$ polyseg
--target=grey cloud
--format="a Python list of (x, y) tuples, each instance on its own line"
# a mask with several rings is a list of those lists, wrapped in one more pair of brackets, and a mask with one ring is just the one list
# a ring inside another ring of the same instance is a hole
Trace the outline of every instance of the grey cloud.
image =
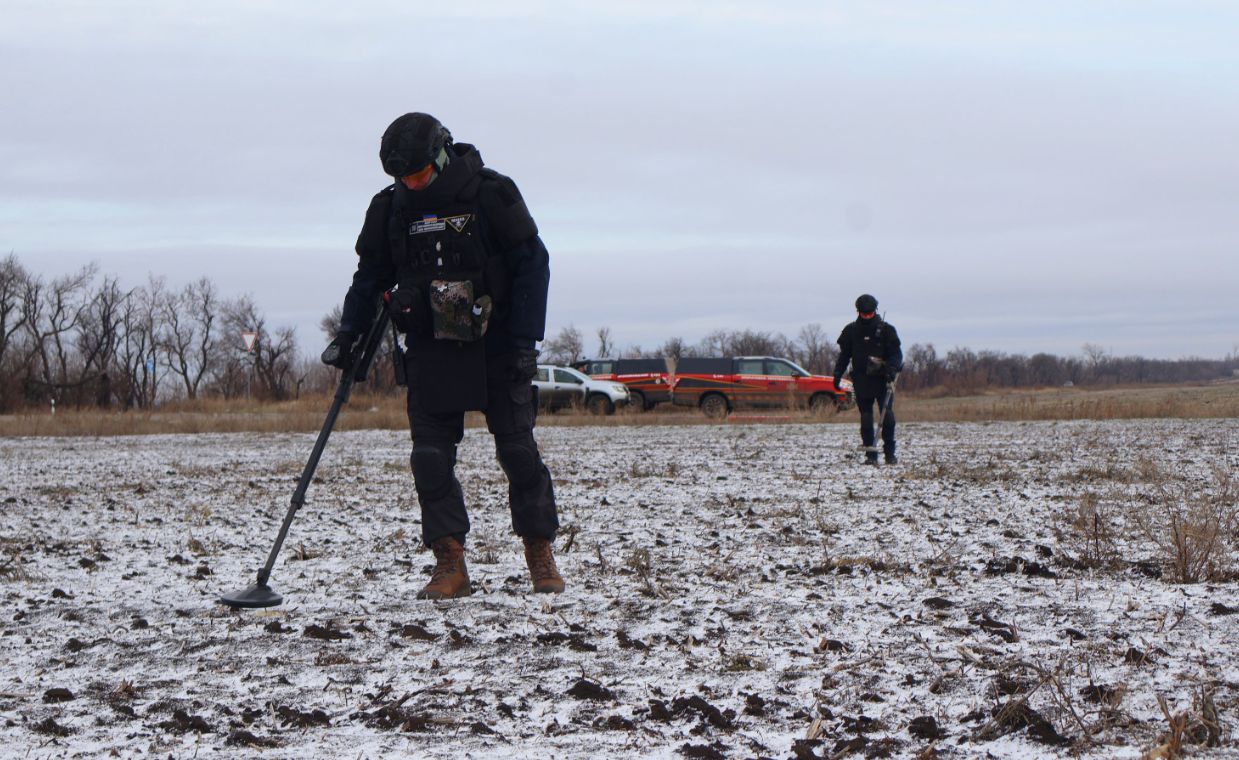
[[(1234, 15), (1212, 4), (1162, 17), (1155, 4), (1137, 3), (1110, 25), (1087, 25), (1088, 9), (1065, 3), (1040, 6), (1038, 32), (1025, 31), (1025, 4), (942, 3), (930, 14), (918, 3), (856, 4), (643, 2), (594, 8), (551, 2), (418, 8), (406, 4), (93, 4), (15, 2), (0, 33), (0, 83), (13, 116), (0, 126), (0, 247), (49, 272), (89, 258), (137, 283), (151, 270), (185, 281), (204, 274), (254, 295), (275, 320), (289, 319), (307, 339), (347, 286), (353, 241), (369, 196), (386, 183), (375, 158), (379, 132), (395, 115), (411, 109), (430, 110), (521, 186), (552, 250), (551, 328), (610, 326), (620, 342), (653, 346), (674, 334), (693, 340), (715, 328), (792, 329), (812, 321), (837, 329), (857, 292), (874, 289), (912, 342), (1071, 353), (1085, 340), (1154, 356), (1230, 351), (1238, 317), (1233, 306), (1239, 162), (1230, 147), (1239, 119), (1235, 84), (1216, 74), (1239, 63), (1218, 30)], [(1149, 36), (1159, 25), (1176, 30), (1172, 38)]]

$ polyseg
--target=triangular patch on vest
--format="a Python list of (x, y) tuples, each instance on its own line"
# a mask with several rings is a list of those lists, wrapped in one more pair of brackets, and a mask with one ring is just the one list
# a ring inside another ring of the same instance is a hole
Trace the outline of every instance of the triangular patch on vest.
[(471, 218), (472, 214), (463, 214), (465, 215), (460, 215), (448, 217), (444, 220), (457, 232), (462, 232), (464, 228), (468, 223)]

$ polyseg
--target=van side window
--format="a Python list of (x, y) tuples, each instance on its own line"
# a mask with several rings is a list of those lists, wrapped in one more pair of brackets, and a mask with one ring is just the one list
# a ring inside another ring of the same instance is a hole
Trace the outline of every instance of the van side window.
[(796, 376), (799, 374), (792, 365), (786, 362), (777, 360), (767, 360), (765, 364), (767, 375), (782, 376)]
[(738, 360), (738, 374), (745, 375), (760, 375), (764, 374), (763, 369), (763, 360), (759, 359), (752, 360)]

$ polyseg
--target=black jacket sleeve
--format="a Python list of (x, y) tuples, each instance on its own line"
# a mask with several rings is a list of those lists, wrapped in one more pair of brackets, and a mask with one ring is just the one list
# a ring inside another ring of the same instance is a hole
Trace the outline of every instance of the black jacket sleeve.
[(515, 348), (531, 348), (544, 337), (550, 274), (548, 252), (538, 234), (538, 229), (515, 183), (509, 177), (490, 171), (480, 190), (479, 200), (490, 235), (490, 244), (497, 249), (504, 262), (504, 268), (510, 279), (508, 298), (511, 306), (506, 329)]
[(550, 274), (549, 263), (549, 254), (539, 236), (535, 235), (504, 253), (508, 269), (512, 273), (511, 306), (509, 329), (517, 348), (531, 348), (544, 337)]
[(835, 377), (842, 378), (852, 358), (852, 340), (851, 333), (853, 326), (850, 322), (842, 331), (837, 341), (839, 348), (839, 353), (835, 364), (833, 376)]
[(901, 348), (901, 341), (896, 330), (893, 325), (886, 323), (884, 326), (885, 333), (884, 337), (885, 359), (887, 366), (896, 371), (901, 371), (903, 367), (903, 356)]
[(395, 284), (396, 276), (387, 236), (387, 228), (392, 195), (390, 186), (374, 196), (367, 210), (365, 219), (355, 247), (358, 258), (357, 269), (344, 300), (340, 330), (359, 334), (366, 332), (372, 323), (380, 294), (389, 289)]

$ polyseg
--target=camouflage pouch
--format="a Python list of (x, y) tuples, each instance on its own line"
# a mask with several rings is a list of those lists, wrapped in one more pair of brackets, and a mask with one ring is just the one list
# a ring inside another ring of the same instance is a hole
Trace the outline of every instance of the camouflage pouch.
[(432, 315), (433, 335), (434, 339), (470, 342), (480, 339), (485, 333), (492, 308), (490, 298), (485, 295), (475, 301), (472, 281), (455, 281), (435, 280), (430, 283), (430, 303)]

